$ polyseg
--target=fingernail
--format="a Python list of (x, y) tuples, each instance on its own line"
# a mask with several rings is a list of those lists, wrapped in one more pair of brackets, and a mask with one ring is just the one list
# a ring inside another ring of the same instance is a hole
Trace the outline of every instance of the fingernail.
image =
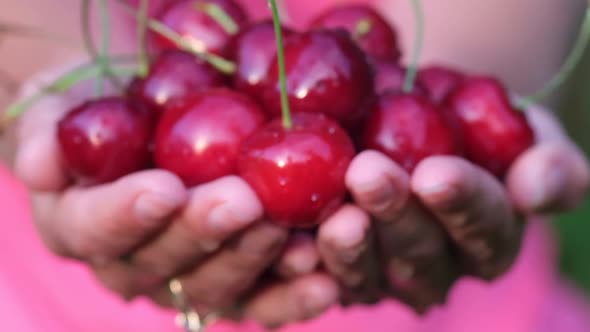
[(431, 206), (435, 207), (440, 210), (451, 210), (458, 207), (455, 205), (460, 201), (459, 196), (459, 191), (454, 186), (449, 183), (439, 183), (425, 186), (421, 188), (416, 189), (418, 195), (426, 202)]
[(449, 185), (445, 183), (440, 183), (438, 184), (434, 184), (420, 188), (418, 190), (421, 194), (426, 195), (439, 195), (447, 193), (450, 189)]
[(365, 229), (365, 225), (359, 222), (351, 222), (344, 224), (339, 224), (338, 227), (333, 227), (325, 232), (328, 233), (329, 231), (331, 243), (334, 247), (340, 251), (345, 252), (350, 252), (352, 251), (357, 252), (364, 243), (365, 238), (367, 230)]
[(332, 288), (317, 284), (311, 284), (305, 291), (302, 303), (306, 311), (310, 316), (314, 316), (320, 314), (334, 304), (336, 300), (337, 296)]
[(249, 215), (235, 213), (227, 204), (222, 204), (213, 208), (209, 213), (207, 217), (207, 223), (211, 230), (219, 232), (227, 232), (232, 230), (236, 230), (242, 228), (255, 221)]
[(318, 257), (312, 253), (305, 253), (301, 252), (292, 254), (287, 258), (285, 263), (284, 268), (288, 271), (289, 275), (296, 275), (296, 276), (308, 274), (315, 270), (319, 263)]
[(542, 208), (549, 204), (553, 201), (559, 197), (555, 197), (559, 194), (561, 188), (567, 183), (566, 175), (560, 166), (556, 165), (549, 168), (545, 173), (542, 179), (539, 179), (538, 184), (537, 190), (533, 194), (532, 206), (536, 209)]
[(170, 216), (175, 210), (179, 208), (182, 202), (176, 198), (171, 196), (153, 192), (140, 194), (135, 203), (134, 209), (138, 220), (148, 226), (154, 226), (159, 223), (164, 219)]
[(394, 197), (395, 193), (395, 189), (391, 182), (383, 177), (377, 181), (356, 185), (357, 196), (361, 197), (364, 202), (372, 207), (377, 210), (385, 209), (390, 205)]
[(390, 281), (396, 286), (402, 288), (408, 287), (414, 276), (415, 270), (412, 264), (400, 259), (393, 259), (389, 265), (388, 269)]

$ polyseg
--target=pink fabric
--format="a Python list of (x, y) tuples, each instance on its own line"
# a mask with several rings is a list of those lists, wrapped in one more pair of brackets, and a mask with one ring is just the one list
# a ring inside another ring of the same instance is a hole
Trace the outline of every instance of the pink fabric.
[[(126, 303), (102, 288), (94, 279), (90, 271), (82, 265), (54, 257), (46, 250), (38, 237), (32, 224), (25, 190), (0, 164), (0, 199), (1, 223), (0, 240), (0, 322), (3, 331), (34, 332), (125, 332), (132, 331), (155, 332), (178, 332), (173, 323), (173, 314), (160, 309), (144, 300)], [(525, 243), (517, 264), (505, 277), (491, 284), (471, 279), (464, 279), (455, 286), (445, 307), (435, 309), (425, 317), (419, 318), (404, 306), (392, 301), (370, 308), (334, 309), (317, 320), (284, 328), (281, 332), (371, 331), (425, 332), (429, 331), (452, 332), (497, 332), (553, 332), (562, 331), (575, 332), (590, 331), (590, 310), (586, 302), (572, 289), (560, 281), (555, 274), (553, 241), (546, 226), (538, 221), (529, 225)], [(252, 324), (237, 325), (223, 323), (211, 329), (212, 332), (258, 332), (263, 330)]]
[[(577, 332), (590, 331), (590, 309), (586, 301), (556, 275), (554, 242), (548, 227), (539, 220), (529, 225), (525, 243), (517, 263), (505, 277), (490, 284), (472, 279), (461, 280), (452, 290), (447, 304), (420, 318), (401, 304), (391, 301), (369, 308), (334, 309), (315, 321), (283, 328), (280, 332), (324, 332), (329, 331), (348, 332), (369, 331), (424, 332), (436, 331), (445, 332), (556, 332), (560, 331)], [(173, 323), (173, 313), (162, 310), (144, 300), (125, 303), (102, 288), (94, 279), (90, 271), (83, 265), (54, 257), (46, 250), (38, 237), (32, 224), (25, 190), (0, 164), (0, 324), (2, 331), (28, 332), (124, 332), (132, 331), (153, 332), (173, 332), (178, 330)], [(311, 13), (339, 0), (300, 0), (287, 2), (290, 16), (299, 25), (308, 20)], [(230, 324), (218, 324), (210, 332), (259, 332), (263, 330), (253, 324), (238, 325)], [(265, 0), (245, 0), (248, 10), (257, 17), (269, 16)]]

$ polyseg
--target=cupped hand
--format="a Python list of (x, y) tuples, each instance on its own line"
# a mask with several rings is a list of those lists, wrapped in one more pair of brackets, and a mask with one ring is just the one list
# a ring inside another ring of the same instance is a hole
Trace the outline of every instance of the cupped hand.
[[(76, 259), (89, 265), (104, 285), (129, 300), (139, 296), (148, 296), (160, 304), (171, 305), (167, 284), (172, 277), (179, 280), (192, 303), (197, 307), (209, 311), (232, 311), (232, 315), (253, 319), (270, 326), (310, 318), (322, 312), (337, 301), (338, 289), (336, 281), (330, 276), (311, 273), (300, 274), (288, 280), (271, 280), (261, 284), (260, 279), (282, 253), (289, 237), (286, 230), (263, 220), (263, 209), (254, 192), (238, 177), (230, 176), (193, 188), (186, 188), (177, 176), (163, 170), (147, 170), (126, 176), (114, 182), (90, 187), (82, 187), (71, 182), (61, 162), (61, 152), (55, 135), (56, 123), (66, 111), (89, 97), (88, 87), (79, 87), (64, 95), (46, 97), (25, 113), (19, 122), (15, 172), (30, 189), (35, 223), (43, 240), (52, 251), (61, 256)], [(22, 94), (30, 95), (46, 82), (64, 72), (62, 67), (30, 82)]]
[(446, 156), (428, 158), (420, 164), (411, 176), (384, 155), (374, 151), (366, 151), (357, 156), (348, 171), (346, 181), (357, 205), (346, 206), (322, 224), (319, 231), (318, 246), (323, 262), (329, 272), (336, 276), (345, 292), (347, 302), (370, 302), (389, 297), (398, 298), (421, 311), (436, 303), (443, 302), (453, 282), (462, 275), (469, 275), (491, 280), (505, 273), (510, 267), (518, 253), (526, 218), (533, 215), (559, 212), (573, 208), (582, 201), (589, 186), (590, 176), (588, 163), (582, 153), (561, 129), (557, 121), (546, 110), (532, 109), (527, 114), (537, 134), (538, 143), (517, 159), (503, 183), (479, 167), (461, 158)]

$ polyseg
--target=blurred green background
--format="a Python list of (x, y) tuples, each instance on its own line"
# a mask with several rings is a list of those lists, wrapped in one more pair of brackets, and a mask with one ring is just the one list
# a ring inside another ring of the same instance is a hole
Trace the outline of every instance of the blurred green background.
[[(579, 209), (570, 213), (560, 216), (556, 220), (554, 225), (557, 230), (561, 246), (561, 268), (565, 275), (585, 289), (590, 297), (590, 195), (583, 206)], [(590, 85), (590, 50), (587, 50), (585, 58), (568, 83), (565, 89), (557, 108), (558, 113), (569, 132), (590, 157), (590, 94), (587, 89)]]

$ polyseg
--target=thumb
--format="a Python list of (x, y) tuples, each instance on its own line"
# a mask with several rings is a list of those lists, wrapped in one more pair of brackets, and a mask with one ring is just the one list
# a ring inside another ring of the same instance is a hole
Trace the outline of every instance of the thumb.
[(70, 188), (52, 204), (38, 205), (43, 207), (46, 211), (38, 211), (37, 223), (52, 248), (64, 255), (82, 259), (107, 259), (116, 258), (139, 245), (155, 232), (165, 226), (173, 214), (183, 206), (188, 195), (181, 181), (176, 176), (164, 171), (155, 170), (141, 172), (122, 178), (115, 182), (86, 189), (82, 188)]

